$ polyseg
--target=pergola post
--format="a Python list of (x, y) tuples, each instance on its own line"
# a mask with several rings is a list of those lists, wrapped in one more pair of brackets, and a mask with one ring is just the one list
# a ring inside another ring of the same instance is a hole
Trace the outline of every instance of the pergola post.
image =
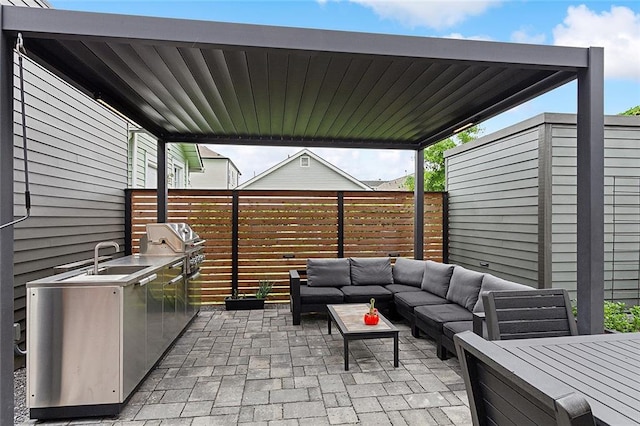
[(424, 149), (418, 149), (415, 154), (415, 167), (414, 204), (414, 259), (424, 259)]
[[(13, 249), (14, 230), (11, 225), (0, 230), (0, 424), (5, 425), (13, 424), (14, 399), (13, 378), (14, 357), (13, 350), (14, 294)], [(11, 45), (12, 39), (0, 30), (0, 224), (11, 222), (14, 218), (14, 203), (13, 194), (14, 190), (13, 141), (13, 50)], [(0, 22), (2, 22), (4, 7), (0, 5)]]
[(604, 107), (603, 92), (604, 68), (603, 49), (591, 47), (589, 51), (588, 67), (578, 71), (577, 112), (577, 284), (578, 330), (580, 334), (596, 334), (604, 332), (604, 163)]
[(167, 173), (167, 142), (161, 139), (158, 139), (157, 144), (157, 223), (163, 223), (167, 222), (168, 212), (168, 196)]

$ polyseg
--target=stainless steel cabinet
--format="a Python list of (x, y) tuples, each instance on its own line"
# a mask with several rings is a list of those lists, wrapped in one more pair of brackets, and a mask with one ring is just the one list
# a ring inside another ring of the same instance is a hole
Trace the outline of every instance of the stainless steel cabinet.
[[(112, 280), (117, 280), (118, 275), (105, 276), (62, 274), (44, 284), (34, 281), (27, 284), (28, 340), (27, 370), (28, 402), (33, 418), (55, 418), (94, 415), (112, 415), (118, 413), (122, 404), (186, 326), (196, 312), (187, 313), (186, 298), (187, 289), (183, 273), (183, 261), (162, 263), (161, 258), (143, 259), (156, 268), (149, 268), (145, 273), (130, 280), (123, 275), (118, 286)], [(136, 258), (122, 258), (117, 261), (119, 266), (140, 263)]]

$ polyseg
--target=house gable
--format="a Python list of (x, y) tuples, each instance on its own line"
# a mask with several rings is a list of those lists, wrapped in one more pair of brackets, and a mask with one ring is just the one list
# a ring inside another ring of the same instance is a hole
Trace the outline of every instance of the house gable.
[(243, 184), (238, 189), (309, 190), (371, 190), (369, 187), (328, 162), (307, 149), (304, 149), (280, 163)]

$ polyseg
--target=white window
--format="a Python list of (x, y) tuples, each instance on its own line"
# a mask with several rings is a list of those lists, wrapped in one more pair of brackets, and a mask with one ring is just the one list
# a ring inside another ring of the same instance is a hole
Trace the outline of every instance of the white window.
[(310, 157), (308, 156), (303, 156), (301, 157), (300, 158), (300, 167), (309, 167), (310, 163)]
[(174, 163), (173, 170), (173, 183), (174, 183), (173, 187), (176, 188), (183, 188), (185, 187), (184, 182), (184, 173), (183, 168), (179, 165), (175, 165)]

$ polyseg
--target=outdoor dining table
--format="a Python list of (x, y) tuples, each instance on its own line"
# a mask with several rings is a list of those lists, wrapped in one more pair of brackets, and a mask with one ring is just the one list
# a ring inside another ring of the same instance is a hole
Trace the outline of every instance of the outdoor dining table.
[(538, 369), (564, 383), (586, 397), (590, 404), (598, 425), (640, 425), (640, 333), (619, 333), (615, 334), (586, 335), (563, 337), (498, 341), (493, 342), (524, 361), (527, 365)]

